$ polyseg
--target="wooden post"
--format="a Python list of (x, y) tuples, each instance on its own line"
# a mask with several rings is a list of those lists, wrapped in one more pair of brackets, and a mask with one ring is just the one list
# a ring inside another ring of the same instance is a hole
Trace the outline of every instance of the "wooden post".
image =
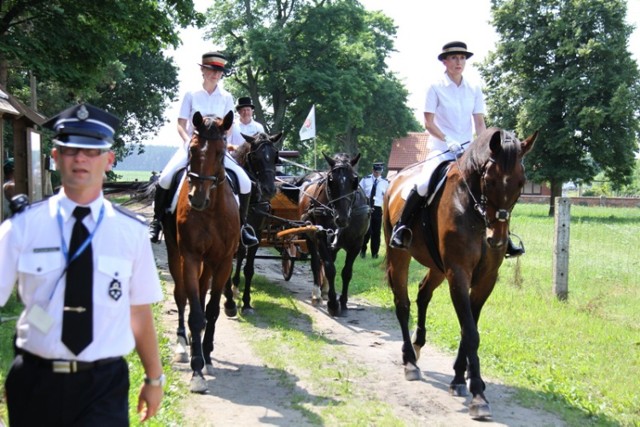
[(570, 202), (569, 198), (555, 197), (555, 223), (554, 246), (553, 269), (553, 289), (554, 293), (559, 300), (564, 301), (568, 298), (568, 277), (569, 255), (570, 229)]

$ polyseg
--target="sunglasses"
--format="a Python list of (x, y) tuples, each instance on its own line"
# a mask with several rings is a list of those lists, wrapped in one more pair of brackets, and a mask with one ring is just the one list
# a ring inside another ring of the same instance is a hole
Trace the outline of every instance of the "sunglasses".
[(64, 156), (70, 157), (78, 155), (81, 151), (86, 157), (96, 157), (109, 151), (105, 149), (91, 148), (68, 147), (62, 146), (57, 147), (59, 153)]

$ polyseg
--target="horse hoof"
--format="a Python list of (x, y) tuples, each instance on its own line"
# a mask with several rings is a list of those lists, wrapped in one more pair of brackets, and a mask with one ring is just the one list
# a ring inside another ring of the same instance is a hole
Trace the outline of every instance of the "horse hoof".
[(341, 316), (341, 312), (339, 304), (338, 306), (333, 308), (328, 306), (327, 309), (330, 316), (335, 317), (339, 317)]
[(410, 363), (406, 365), (405, 366), (405, 379), (408, 381), (417, 381), (422, 379), (421, 371), (420, 370), (417, 365), (413, 364), (414, 363)]
[(215, 374), (214, 368), (212, 364), (207, 364), (206, 363), (205, 368), (207, 375), (212, 376), (216, 375)]
[(189, 360), (187, 353), (175, 351), (173, 358), (173, 362), (176, 363), (187, 363)]
[(484, 420), (492, 417), (492, 413), (488, 402), (482, 398), (477, 396), (472, 399), (469, 409), (469, 414), (473, 420)]
[(243, 307), (242, 310), (242, 314), (245, 315), (254, 315), (255, 313), (255, 311), (253, 307), (246, 307), (248, 308)]
[(312, 299), (312, 303), (316, 304), (317, 302), (322, 301), (322, 295), (319, 288), (315, 286), (314, 286), (312, 290), (312, 294), (311, 299)]
[(190, 392), (202, 394), (207, 392), (208, 390), (208, 386), (206, 380), (202, 377), (198, 376), (194, 376), (191, 380), (190, 385)]
[(230, 318), (236, 317), (238, 312), (236, 306), (235, 306), (231, 308), (227, 308), (225, 305), (224, 311), (226, 316)]
[(458, 397), (466, 397), (468, 394), (468, 390), (466, 384), (451, 384), (449, 387), (449, 391), (450, 395)]

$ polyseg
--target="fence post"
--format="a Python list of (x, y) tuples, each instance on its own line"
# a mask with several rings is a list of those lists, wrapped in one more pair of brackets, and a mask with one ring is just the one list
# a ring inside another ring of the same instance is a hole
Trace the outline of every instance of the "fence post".
[(560, 301), (565, 301), (568, 297), (568, 277), (569, 255), (570, 229), (570, 199), (562, 197), (555, 197), (555, 223), (554, 246), (553, 269), (553, 292)]

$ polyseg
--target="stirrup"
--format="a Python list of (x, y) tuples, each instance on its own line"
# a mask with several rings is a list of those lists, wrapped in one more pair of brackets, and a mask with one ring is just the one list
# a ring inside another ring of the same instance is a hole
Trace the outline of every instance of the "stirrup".
[[(395, 226), (390, 240), (389, 246), (393, 248), (400, 249), (407, 249), (411, 245), (412, 239), (412, 232), (408, 227), (404, 225), (400, 225), (396, 230)], [(406, 230), (408, 234), (408, 239), (402, 239), (401, 233)]]
[(260, 243), (256, 235), (254, 228), (248, 224), (244, 224), (241, 228), (241, 241), (243, 245), (247, 248), (257, 245)]
[[(524, 245), (520, 237), (514, 234), (510, 234), (510, 237), (508, 238), (507, 249), (505, 256), (506, 259), (518, 257), (524, 254), (525, 250)], [(511, 236), (515, 236), (519, 241), (519, 246), (516, 246), (512, 240), (511, 241)]]

